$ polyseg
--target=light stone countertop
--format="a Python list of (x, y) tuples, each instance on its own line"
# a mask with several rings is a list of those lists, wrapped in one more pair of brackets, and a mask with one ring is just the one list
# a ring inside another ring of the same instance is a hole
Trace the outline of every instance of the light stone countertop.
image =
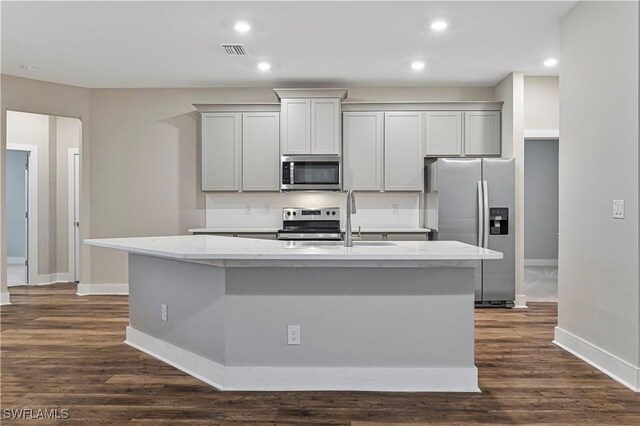
[[(188, 230), (190, 233), (218, 233), (253, 234), (266, 233), (278, 233), (278, 228), (193, 228)], [(417, 233), (419, 234), (424, 233), (430, 233), (432, 229), (426, 228), (370, 228), (366, 227), (361, 229), (361, 233), (379, 233), (383, 234), (388, 233), (404, 233), (408, 234)], [(354, 228), (354, 233), (358, 233), (358, 227)], [(342, 228), (342, 232), (344, 232), (344, 228)]]
[(455, 241), (386, 241), (374, 242), (356, 241), (351, 248), (344, 247), (343, 242), (308, 242), (267, 240), (205, 235), (175, 236), (99, 239), (88, 239), (83, 242), (93, 246), (122, 250), (133, 253), (187, 260), (211, 260), (222, 261), (226, 260), (255, 261), (316, 261), (335, 262), (337, 267), (343, 261), (376, 261), (380, 267), (384, 267), (386, 262), (403, 262), (457, 260), (479, 260), (502, 259), (502, 253)]

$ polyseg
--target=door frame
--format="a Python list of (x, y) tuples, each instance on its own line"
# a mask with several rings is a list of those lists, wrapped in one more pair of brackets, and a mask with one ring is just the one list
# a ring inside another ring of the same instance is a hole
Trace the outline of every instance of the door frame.
[[(76, 275), (76, 267), (75, 234), (76, 230), (79, 232), (79, 228), (76, 229), (75, 223), (75, 197), (80, 195), (78, 190), (78, 194), (76, 194), (75, 187), (75, 155), (80, 155), (79, 148), (68, 148), (68, 160), (67, 179), (68, 187), (68, 204), (67, 206), (68, 218), (67, 222), (68, 226), (68, 260), (69, 280), (79, 282), (80, 278), (79, 274)], [(78, 262), (80, 258), (80, 253), (78, 253)], [(77, 172), (80, 173), (79, 169)]]
[(29, 285), (37, 282), (38, 272), (38, 146), (29, 144), (17, 144), (7, 143), (6, 150), (25, 151), (29, 153), (28, 158), (28, 165), (29, 169), (27, 186), (28, 190), (28, 208), (27, 233), (28, 231), (27, 246), (28, 276), (25, 284)]

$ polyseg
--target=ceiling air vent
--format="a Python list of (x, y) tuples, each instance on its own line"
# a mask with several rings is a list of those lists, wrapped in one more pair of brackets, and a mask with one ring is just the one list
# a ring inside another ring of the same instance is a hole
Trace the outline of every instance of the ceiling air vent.
[(248, 53), (243, 46), (244, 45), (238, 44), (223, 44), (222, 46), (227, 54), (227, 55), (232, 56), (246, 56), (249, 54)]

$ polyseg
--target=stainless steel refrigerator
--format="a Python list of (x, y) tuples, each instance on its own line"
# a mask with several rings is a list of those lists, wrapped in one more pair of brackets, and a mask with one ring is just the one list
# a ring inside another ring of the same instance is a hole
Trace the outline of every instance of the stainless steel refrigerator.
[(475, 305), (484, 306), (501, 306), (512, 307), (515, 299), (515, 160), (499, 158), (460, 158), (454, 159), (440, 158), (426, 165), (425, 176), (425, 225), (434, 230), (434, 238), (440, 240), (454, 240), (502, 252), (505, 257), (501, 260), (478, 261), (476, 268)]

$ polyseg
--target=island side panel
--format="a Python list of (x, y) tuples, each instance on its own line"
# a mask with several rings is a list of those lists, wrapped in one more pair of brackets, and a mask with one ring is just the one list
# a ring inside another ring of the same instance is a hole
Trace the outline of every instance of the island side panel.
[[(429, 268), (227, 268), (226, 307), (226, 366), (310, 367), (377, 367), (474, 368), (474, 269), (470, 267), (452, 267)], [(300, 325), (301, 345), (293, 346), (287, 344), (287, 325)]]
[[(225, 363), (225, 327), (224, 306), (225, 268), (165, 258), (134, 254), (129, 254), (129, 286), (130, 326), (136, 330), (186, 350), (220, 364)], [(161, 304), (168, 305), (168, 322), (161, 319)]]

